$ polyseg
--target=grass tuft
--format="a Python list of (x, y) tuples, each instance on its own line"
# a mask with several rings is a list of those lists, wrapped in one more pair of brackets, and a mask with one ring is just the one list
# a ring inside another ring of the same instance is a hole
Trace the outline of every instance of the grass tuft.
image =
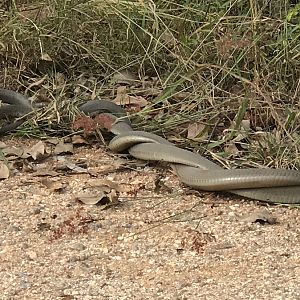
[[(138, 127), (167, 136), (179, 145), (194, 148), (228, 166), (264, 165), (274, 167), (299, 168), (299, 140), (300, 42), (300, 6), (285, 0), (271, 1), (261, 0), (209, 1), (166, 1), (125, 1), (110, 0), (78, 1), (73, 0), (19, 1), (6, 1), (6, 6), (0, 7), (0, 64), (3, 70), (0, 74), (1, 85), (23, 91), (36, 102), (46, 101), (46, 105), (25, 128), (26, 134), (41, 135), (63, 134), (68, 131), (68, 125), (76, 117), (76, 104), (100, 96), (113, 99), (115, 86), (111, 80), (113, 74), (122, 70), (129, 71), (139, 76), (142, 85), (130, 87), (130, 94), (142, 96), (147, 99), (149, 104), (135, 116)], [(199, 139), (186, 140), (188, 125), (195, 122), (203, 125), (206, 135)]]

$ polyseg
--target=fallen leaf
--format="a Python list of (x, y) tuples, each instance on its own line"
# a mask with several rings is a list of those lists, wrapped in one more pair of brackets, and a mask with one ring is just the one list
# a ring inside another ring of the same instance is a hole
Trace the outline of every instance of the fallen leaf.
[(108, 187), (110, 189), (108, 190), (114, 189), (119, 192), (123, 190), (122, 189), (119, 184), (110, 180), (106, 179), (97, 179), (89, 182), (89, 186), (94, 187), (100, 187), (100, 188), (104, 187)]
[(270, 224), (274, 224), (278, 222), (277, 221), (276, 217), (272, 216), (272, 215), (268, 210), (264, 209), (262, 209), (245, 216), (242, 217), (241, 220), (246, 222), (255, 223), (266, 224), (266, 223)]
[(78, 135), (74, 135), (73, 137), (72, 135), (72, 142), (74, 145), (78, 145), (89, 144), (82, 136)]
[(7, 146), (4, 142), (0, 141), (0, 149), (6, 148)]
[(25, 92), (25, 94), (28, 94), (26, 93), (34, 87), (37, 86), (39, 86), (44, 82), (48, 75), (43, 76), (41, 79), (37, 80), (33, 80), (35, 81), (29, 85), (26, 89)]
[(60, 181), (55, 181), (47, 179), (44, 179), (40, 181), (43, 185), (47, 187), (49, 190), (57, 192), (59, 191), (59, 192), (66, 188), (67, 184)]
[(32, 176), (42, 177), (45, 176), (52, 176), (54, 177), (59, 175), (59, 173), (55, 171), (47, 169), (40, 169), (38, 170), (34, 173), (32, 173)]
[(77, 164), (74, 163), (69, 161), (64, 157), (63, 156), (59, 156), (58, 155), (57, 160), (59, 163), (60, 164), (55, 167), (56, 170), (65, 171), (71, 170), (76, 173), (87, 173), (87, 168), (82, 167)]
[(101, 204), (101, 202), (105, 202), (102, 204), (106, 204), (110, 202), (108, 197), (106, 193), (102, 191), (103, 192), (99, 191), (97, 195), (93, 194), (81, 194), (76, 197), (77, 200), (83, 203), (88, 205), (92, 205)]
[(7, 158), (7, 156), (10, 157), (15, 158), (22, 157), (24, 151), (22, 151), (24, 150), (18, 147), (13, 146), (11, 147), (7, 147), (3, 149), (3, 153)]
[(206, 125), (199, 123), (192, 123), (188, 125), (188, 127), (187, 138), (193, 140), (202, 140), (207, 138), (208, 134)]
[(232, 142), (230, 143), (224, 147), (224, 150), (226, 153), (235, 155), (239, 153), (240, 152), (236, 146), (234, 142), (233, 144)]
[(94, 205), (109, 205), (118, 203), (119, 193), (115, 188), (119, 188), (118, 184), (114, 182), (107, 180), (99, 181), (95, 180), (91, 182), (89, 182), (89, 187), (84, 188), (85, 192), (80, 194), (76, 197), (77, 200), (85, 204)]
[(49, 54), (45, 53), (44, 52), (41, 56), (41, 60), (49, 61), (53, 61)]
[(79, 166), (73, 163), (69, 162), (67, 162), (66, 165), (66, 167), (76, 173), (87, 173), (87, 169)]
[(243, 133), (239, 133), (232, 141), (236, 142), (240, 142), (249, 136), (248, 135), (246, 132), (241, 132)]
[(168, 29), (166, 30), (162, 33), (161, 38), (166, 46), (171, 48), (175, 46), (176, 46), (177, 42), (177, 41), (172, 33), (172, 32)]
[(247, 131), (249, 131), (251, 129), (250, 126), (250, 120), (242, 120), (241, 123), (241, 128)]
[(56, 145), (61, 141), (57, 138), (50, 138), (46, 140), (46, 142), (52, 144), (52, 145)]
[(113, 82), (121, 84), (131, 84), (135, 82), (139, 81), (138, 77), (131, 73), (132, 72), (127, 71), (123, 70), (125, 71), (120, 71), (114, 74), (112, 78)]
[(4, 163), (0, 161), (0, 179), (7, 179), (9, 177), (10, 173), (8, 168)]
[(117, 88), (117, 95), (115, 99), (112, 102), (118, 105), (131, 105), (136, 107), (137, 105), (139, 108), (146, 107), (144, 106), (148, 105), (148, 101), (144, 98), (140, 96), (132, 96), (127, 93), (127, 89), (125, 86), (121, 86)]
[(190, 96), (193, 95), (189, 92), (179, 92), (175, 94), (174, 94), (172, 98), (174, 98), (176, 100), (181, 100), (181, 101), (192, 97)]
[[(45, 144), (41, 141), (40, 141), (34, 145), (28, 150), (23, 152), (22, 158), (26, 158), (29, 156), (26, 157), (26, 153), (29, 154), (35, 160), (41, 156), (44, 155), (45, 151)], [(25, 157), (24, 156), (25, 154)]]
[(112, 117), (114, 116), (107, 114), (103, 113), (98, 115), (97, 114), (94, 118), (88, 117), (81, 117), (76, 119), (73, 123), (73, 128), (74, 130), (83, 129), (84, 133), (84, 134), (88, 135), (91, 134), (95, 134), (96, 130), (100, 128), (101, 129), (106, 129), (110, 131), (116, 119), (116, 117)]
[(56, 146), (54, 150), (54, 154), (71, 153), (73, 153), (74, 149), (73, 148), (73, 144), (71, 143), (65, 143), (61, 141), (56, 145)]
[(132, 105), (141, 107), (141, 108), (146, 106), (147, 104), (148, 106), (148, 101), (144, 98), (140, 96), (131, 96), (126, 94), (126, 95), (119, 94), (112, 102), (119, 105)]

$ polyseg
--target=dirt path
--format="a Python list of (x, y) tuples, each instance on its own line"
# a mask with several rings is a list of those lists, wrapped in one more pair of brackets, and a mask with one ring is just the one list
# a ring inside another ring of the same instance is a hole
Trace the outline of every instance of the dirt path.
[[(15, 175), (0, 182), (1, 197), (0, 284), (3, 299), (292, 299), (300, 299), (300, 211), (296, 208), (280, 206), (267, 206), (254, 202), (237, 199), (227, 195), (188, 193), (189, 189), (183, 188), (172, 174), (155, 167), (132, 165), (132, 170), (120, 168), (120, 159), (109, 155), (104, 150), (87, 146), (75, 149), (74, 155), (64, 156), (67, 160), (87, 166), (90, 173), (82, 174), (62, 171), (46, 176), (37, 176), (36, 168), (49, 169), (57, 163), (57, 157), (51, 156), (46, 161), (15, 164)], [(121, 190), (119, 199), (110, 206), (80, 204), (75, 198), (88, 186), (95, 186), (101, 178), (117, 183)], [(254, 212), (266, 210), (278, 221), (274, 224), (261, 224), (248, 218)], [(7, 143), (20, 144), (20, 140), (6, 140)]]

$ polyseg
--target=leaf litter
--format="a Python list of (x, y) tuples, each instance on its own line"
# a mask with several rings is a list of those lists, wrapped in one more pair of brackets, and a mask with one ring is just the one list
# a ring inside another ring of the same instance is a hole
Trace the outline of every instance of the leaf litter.
[[(56, 170), (54, 175), (56, 155), (50, 151), (46, 157), (15, 158), (30, 167), (16, 170), (10, 178), (0, 181), (0, 188), (3, 199), (1, 207), (1, 224), (2, 238), (0, 255), (1, 259), (1, 286), (3, 297), (18, 299), (47, 299), (71, 297), (75, 299), (96, 299), (107, 297), (111, 299), (157, 297), (164, 299), (184, 296), (193, 299), (239, 298), (246, 299), (255, 290), (260, 299), (270, 299), (267, 291), (277, 285), (273, 295), (282, 296), (286, 299), (296, 299), (300, 270), (298, 264), (299, 226), (298, 209), (284, 206), (271, 206), (243, 200), (222, 194), (205, 193), (187, 194), (190, 189), (181, 185), (173, 174), (145, 164), (134, 164), (126, 166), (126, 160), (115, 159), (102, 149), (92, 145), (74, 146), (74, 151), (62, 159), (86, 165), (89, 172), (64, 172)], [(33, 149), (37, 142), (19, 139), (15, 140), (5, 139), (5, 143), (11, 147)], [(31, 167), (39, 165), (50, 172), (41, 177), (33, 175)], [(158, 188), (157, 177), (167, 185), (168, 189)], [(55, 145), (47, 142), (45, 149), (54, 149)], [(101, 192), (111, 196), (101, 198)], [(269, 222), (272, 218), (276, 218), (276, 223)], [(261, 205), (263, 213), (256, 209)], [(264, 222), (268, 222), (269, 226), (262, 226)], [(120, 170), (120, 163), (126, 167)], [(225, 282), (227, 289), (221, 288)], [(241, 295), (240, 285), (244, 289)], [(5, 278), (10, 278), (9, 285)]]

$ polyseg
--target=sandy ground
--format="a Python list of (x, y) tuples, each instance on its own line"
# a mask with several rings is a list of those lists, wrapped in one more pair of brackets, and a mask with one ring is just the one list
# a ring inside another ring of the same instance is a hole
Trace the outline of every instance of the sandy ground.
[[(0, 182), (1, 198), (0, 283), (1, 299), (300, 299), (300, 212), (298, 208), (282, 206), (271, 206), (222, 194), (192, 192), (180, 184), (172, 173), (155, 166), (129, 164), (130, 169), (121, 167), (120, 159), (95, 146), (77, 147), (73, 155), (60, 155), (60, 158), (87, 168), (89, 173), (78, 173), (57, 168), (58, 157), (52, 155), (42, 161), (21, 160), (15, 163), (11, 177)], [(120, 190), (119, 198), (109, 205), (88, 205), (80, 203), (76, 198), (88, 188), (97, 186), (101, 178), (116, 183)], [(254, 222), (253, 213), (267, 213), (276, 219), (275, 223)], [(40, 169), (55, 170), (56, 173), (45, 172), (44, 176), (37, 176)], [(7, 139), (6, 143), (21, 144), (25, 141)]]

